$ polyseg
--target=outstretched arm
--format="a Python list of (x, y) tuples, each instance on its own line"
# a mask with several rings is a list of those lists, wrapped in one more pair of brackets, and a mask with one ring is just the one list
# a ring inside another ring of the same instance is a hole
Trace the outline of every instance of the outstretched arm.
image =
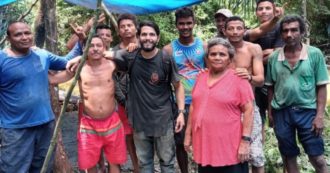
[[(66, 47), (70, 50), (74, 47), (76, 43), (80, 40), (82, 35), (88, 33), (92, 27), (94, 18), (90, 18), (86, 24), (84, 26), (80, 27), (76, 24), (75, 23), (76, 27), (72, 27), (74, 26), (71, 24), (70, 25), (72, 28), (74, 32), (74, 33), (70, 38), (67, 43)], [(102, 23), (105, 19), (105, 18), (104, 14), (101, 14), (99, 18), (98, 23)]]
[(248, 35), (248, 41), (252, 42), (258, 39), (264, 35), (268, 32), (274, 29), (277, 23), (280, 19), (283, 16), (284, 12), (283, 8), (279, 7), (276, 7), (275, 11), (275, 15), (273, 19), (269, 21), (265, 22), (261, 24), (257, 27), (253, 29), (248, 30), (246, 31)]
[(66, 70), (58, 72), (52, 73), (54, 72), (49, 72), (48, 75), (49, 83), (53, 84), (57, 84), (65, 82), (71, 80), (74, 75), (74, 73), (72, 73)]

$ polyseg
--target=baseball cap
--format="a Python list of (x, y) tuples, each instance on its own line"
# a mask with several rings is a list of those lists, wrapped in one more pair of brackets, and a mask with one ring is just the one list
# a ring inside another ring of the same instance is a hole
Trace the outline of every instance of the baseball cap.
[(232, 17), (233, 16), (232, 12), (228, 9), (219, 9), (214, 15), (215, 18), (219, 15), (221, 14), (228, 18), (228, 17)]

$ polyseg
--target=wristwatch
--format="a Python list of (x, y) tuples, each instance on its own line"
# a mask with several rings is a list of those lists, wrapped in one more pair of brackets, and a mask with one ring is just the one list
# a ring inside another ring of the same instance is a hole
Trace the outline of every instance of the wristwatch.
[(182, 113), (185, 114), (186, 112), (186, 110), (184, 109), (179, 109), (178, 112), (178, 114)]
[(247, 136), (242, 136), (241, 139), (248, 142), (251, 142), (252, 138), (251, 140), (251, 137)]

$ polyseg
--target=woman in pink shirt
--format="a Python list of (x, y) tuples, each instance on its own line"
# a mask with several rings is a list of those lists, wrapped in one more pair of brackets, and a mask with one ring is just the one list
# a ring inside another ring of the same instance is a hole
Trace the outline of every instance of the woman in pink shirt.
[(235, 49), (228, 41), (221, 38), (214, 38), (208, 42), (208, 51), (206, 60), (209, 68), (209, 72), (202, 73), (198, 78), (192, 92), (192, 100), (184, 144), (187, 151), (190, 151), (191, 143), (193, 149), (194, 159), (199, 165), (199, 173), (248, 173), (248, 163), (251, 137), (250, 137), (253, 119), (252, 113), (254, 96), (251, 86), (248, 81), (237, 76), (231, 67), (231, 63), (234, 57)]

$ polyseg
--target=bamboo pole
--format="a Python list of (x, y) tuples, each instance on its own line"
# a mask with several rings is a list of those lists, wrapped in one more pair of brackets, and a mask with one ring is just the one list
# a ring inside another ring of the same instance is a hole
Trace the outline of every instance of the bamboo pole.
[(101, 6), (106, 15), (109, 16), (111, 24), (114, 26), (116, 32), (119, 33), (118, 29), (118, 25), (116, 20), (114, 16), (109, 11), (103, 2), (102, 2)]
[(41, 170), (41, 173), (46, 173), (49, 162), (50, 159), (54, 150), (57, 140), (62, 118), (65, 112), (65, 111), (73, 90), (78, 80), (81, 71), (83, 66), (85, 63), (87, 56), (88, 48), (89, 50), (91, 40), (93, 35), (94, 35), (98, 19), (100, 14), (101, 8), (101, 4), (102, 0), (98, 0), (97, 3), (97, 7), (92, 28), (88, 36), (87, 43), (84, 49), (80, 64), (79, 65), (76, 73), (68, 91), (65, 99), (59, 116), (57, 120), (53, 134), (53, 136), (51, 140), (50, 145), (48, 149), (46, 157), (44, 161), (43, 166)]

